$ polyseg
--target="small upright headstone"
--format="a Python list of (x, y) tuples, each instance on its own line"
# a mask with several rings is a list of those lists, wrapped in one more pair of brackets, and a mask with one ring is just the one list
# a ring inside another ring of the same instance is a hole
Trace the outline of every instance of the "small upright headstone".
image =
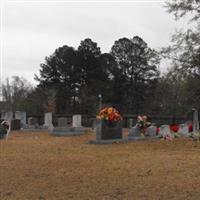
[(73, 115), (72, 122), (72, 127), (82, 127), (81, 116), (82, 115)]
[(150, 137), (155, 137), (156, 136), (157, 128), (156, 126), (151, 126), (149, 127), (148, 127), (146, 131), (146, 135)]
[(7, 112), (6, 111), (4, 119), (8, 121), (11, 121), (13, 118), (13, 112), (11, 111)]
[(96, 130), (97, 122), (96, 123), (97, 119), (93, 119), (92, 122), (92, 130)]
[(33, 126), (31, 125), (36, 125), (37, 123), (37, 122), (36, 118), (32, 117), (29, 117), (28, 120), (28, 125)]
[(24, 124), (28, 123), (26, 121), (26, 112), (22, 112), (21, 115), (21, 120), (23, 124)]
[(169, 125), (162, 125), (160, 126), (160, 130), (159, 134), (164, 138), (168, 137), (172, 138), (173, 136), (171, 133)]
[(15, 114), (15, 119), (21, 120), (20, 121), (22, 126), (26, 124), (26, 112), (16, 111)]
[(135, 126), (131, 128), (130, 129), (129, 133), (128, 138), (135, 137), (140, 137), (141, 136), (141, 132), (139, 127), (137, 126)]
[(20, 121), (19, 119), (14, 119), (12, 120), (11, 121), (11, 130), (20, 130), (21, 126)]
[(62, 118), (58, 118), (58, 127), (66, 127), (67, 125), (67, 118), (61, 117)]
[(185, 137), (189, 136), (189, 128), (187, 124), (180, 124), (179, 127), (178, 134), (181, 136)]
[(44, 123), (45, 121), (44, 126), (47, 127), (52, 127), (52, 113), (50, 112), (46, 113), (45, 114)]
[(6, 112), (2, 112), (1, 115), (1, 119), (4, 120), (5, 120), (5, 118)]
[(129, 128), (133, 127), (133, 119), (129, 119)]

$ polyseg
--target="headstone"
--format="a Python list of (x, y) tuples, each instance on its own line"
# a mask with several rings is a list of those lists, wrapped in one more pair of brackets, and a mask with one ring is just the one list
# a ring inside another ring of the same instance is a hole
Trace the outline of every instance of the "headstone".
[(109, 122), (105, 120), (97, 120), (96, 123), (96, 140), (103, 140), (118, 139), (122, 139), (122, 121), (114, 122)]
[(36, 132), (39, 131), (48, 131), (49, 127), (43, 126), (44, 125), (39, 125), (38, 120), (37, 118), (33, 117), (28, 117), (28, 124), (26, 124), (22, 127), (21, 131), (27, 131), (25, 132), (31, 131), (35, 132), (36, 130)]
[(36, 118), (32, 117), (29, 117), (28, 120), (28, 125), (33, 126), (31, 125), (36, 125), (37, 123), (37, 122)]
[(92, 122), (92, 130), (96, 130), (96, 119), (93, 119)]
[(141, 136), (141, 132), (139, 127), (137, 126), (133, 126), (135, 127), (130, 128), (129, 135), (128, 133), (128, 138), (133, 137), (140, 137)]
[(133, 119), (129, 119), (129, 128), (133, 127)]
[(1, 115), (1, 119), (4, 120), (5, 118), (6, 112), (2, 112)]
[(199, 123), (198, 114), (198, 110), (196, 109), (194, 109), (193, 116), (193, 133), (197, 133), (195, 132), (199, 131)]
[(52, 123), (52, 113), (50, 112), (46, 113), (45, 112), (44, 123), (45, 121), (44, 126), (47, 127), (52, 127), (53, 126)]
[(189, 136), (189, 128), (187, 124), (180, 124), (179, 126), (178, 133), (179, 135), (185, 137)]
[(26, 124), (26, 112), (16, 111), (15, 114), (15, 119), (19, 119), (21, 123), (22, 126)]
[(155, 137), (156, 136), (157, 128), (156, 126), (151, 126), (149, 127), (148, 127), (146, 131), (146, 135), (150, 137)]
[(58, 127), (66, 127), (67, 125), (67, 118), (61, 117), (63, 118), (58, 118)]
[(163, 139), (164, 138), (168, 137), (173, 138), (173, 136), (170, 130), (170, 129), (169, 125), (161, 125), (160, 128), (160, 132), (159, 133), (162, 137), (163, 135)]
[(5, 120), (10, 121), (13, 119), (13, 112), (11, 111), (7, 112), (6, 111), (4, 118)]
[(82, 125), (81, 119), (81, 115), (73, 115), (72, 122), (72, 127), (81, 127)]
[(58, 121), (58, 125), (57, 127), (53, 127), (53, 126), (49, 128), (49, 131), (50, 135), (55, 136), (74, 136), (81, 135), (85, 133), (85, 128), (81, 126), (81, 115), (73, 115), (72, 122), (72, 127), (70, 122), (70, 124), (68, 124), (68, 119), (66, 118), (59, 118)]
[(11, 121), (11, 130), (20, 130), (21, 126), (20, 121), (19, 119), (14, 119), (12, 120)]

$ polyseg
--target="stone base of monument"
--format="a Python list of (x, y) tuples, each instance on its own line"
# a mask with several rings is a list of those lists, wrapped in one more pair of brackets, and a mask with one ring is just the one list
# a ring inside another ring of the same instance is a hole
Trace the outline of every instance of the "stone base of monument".
[(83, 127), (54, 127), (49, 130), (50, 135), (55, 136), (76, 136), (81, 135), (85, 133), (85, 128)]
[(23, 131), (38, 132), (44, 131), (48, 131), (49, 129), (50, 128), (46, 126), (32, 125), (25, 125), (19, 130)]
[(129, 141), (126, 139), (107, 139), (105, 140), (91, 140), (87, 143), (92, 144), (113, 144), (122, 143), (126, 143)]
[(137, 141), (150, 140), (157, 139), (161, 139), (161, 137), (159, 136), (134, 136), (132, 137), (128, 136), (128, 140)]

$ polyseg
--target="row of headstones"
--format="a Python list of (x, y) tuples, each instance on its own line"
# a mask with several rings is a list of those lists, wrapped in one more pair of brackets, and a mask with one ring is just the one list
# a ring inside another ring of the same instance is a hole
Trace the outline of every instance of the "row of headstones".
[[(193, 134), (198, 134), (198, 133), (200, 130), (199, 124), (198, 111), (197, 109), (193, 109)], [(186, 124), (179, 124), (178, 135), (186, 137), (191, 136), (191, 133), (189, 132), (188, 123), (184, 123)], [(129, 136), (132, 137), (136, 137), (140, 135), (140, 131), (138, 127), (134, 126), (135, 127), (131, 127), (133, 126), (133, 121), (131, 118), (130, 123), (130, 131)], [(171, 136), (172, 134), (169, 125), (163, 125), (159, 127), (160, 131), (161, 136), (162, 135), (166, 135)], [(147, 132), (146, 134), (150, 136), (155, 136), (157, 133), (157, 128), (158, 127), (152, 126), (148, 128), (147, 127)]]
[[(81, 127), (82, 125), (82, 119), (81, 115), (73, 115), (72, 118), (72, 127)], [(50, 112), (46, 113), (45, 112), (44, 120), (45, 124), (44, 122), (44, 126), (48, 127), (52, 127), (53, 126), (52, 117), (52, 113)], [(64, 127), (68, 125), (67, 118), (63, 117), (59, 118), (58, 119), (58, 127)]]
[[(172, 137), (173, 135), (170, 129), (170, 126), (168, 125), (161, 125), (159, 128), (159, 132), (157, 131), (157, 127), (152, 125), (153, 126), (148, 127), (145, 134), (146, 136), (155, 137), (156, 137), (158, 133), (158, 135), (166, 136), (170, 136)], [(190, 134), (189, 129), (187, 124), (180, 124), (179, 127), (179, 129), (177, 133), (180, 136), (186, 137), (190, 136)], [(141, 131), (139, 127), (135, 126), (131, 128), (130, 127), (129, 137), (128, 135), (129, 139), (131, 137), (140, 137), (141, 135)]]
[[(13, 116), (13, 112), (9, 111), (10, 112), (1, 113), (1, 119), (4, 120), (11, 121), (15, 119), (18, 120), (20, 120), (22, 126), (26, 125), (26, 112), (18, 111), (15, 112), (14, 119)], [(44, 127), (49, 127), (53, 126), (52, 119), (53, 119), (52, 114), (53, 113), (49, 112), (44, 114)], [(82, 126), (81, 115), (73, 115), (72, 118), (72, 127), (80, 127)], [(58, 118), (58, 127), (62, 127), (67, 126), (67, 118), (61, 117), (62, 118)], [(37, 123), (37, 122), (36, 118), (32, 117), (29, 117), (27, 121), (28, 121), (28, 125), (36, 125)]]
[(11, 111), (7, 112), (5, 112), (1, 113), (1, 118), (2, 120), (6, 120), (10, 121), (14, 119), (16, 119), (20, 120), (22, 124), (26, 124), (26, 112), (17, 111), (15, 112), (15, 116), (13, 119), (13, 112)]

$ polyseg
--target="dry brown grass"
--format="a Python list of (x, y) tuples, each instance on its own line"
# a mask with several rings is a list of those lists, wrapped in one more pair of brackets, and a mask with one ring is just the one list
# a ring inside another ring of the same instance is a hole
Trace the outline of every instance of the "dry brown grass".
[(163, 141), (147, 141), (133, 142), (122, 144), (98, 145), (93, 145), (86, 143), (90, 140), (95, 138), (93, 134), (87, 134), (82, 136), (62, 137), (51, 137), (47, 133), (13, 132), (7, 141), (0, 141), (1, 149), (0, 170), (0, 194), (1, 200), (91, 200), (155, 200), (196, 200), (200, 199), (200, 143), (195, 143), (189, 139), (177, 139), (171, 142)]

